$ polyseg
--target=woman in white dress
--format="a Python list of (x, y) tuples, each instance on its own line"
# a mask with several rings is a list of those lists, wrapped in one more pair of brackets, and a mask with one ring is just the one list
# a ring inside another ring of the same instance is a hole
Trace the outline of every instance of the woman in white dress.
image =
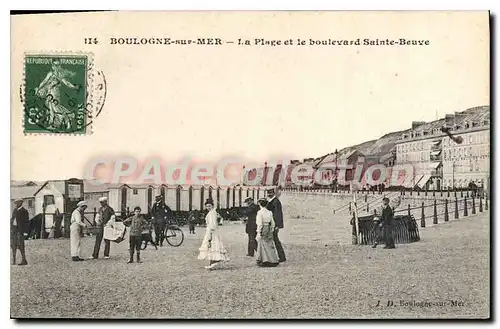
[(206, 199), (205, 206), (208, 211), (208, 213), (205, 218), (206, 224), (206, 232), (201, 246), (199, 249), (198, 259), (202, 260), (205, 259), (209, 260), (209, 264), (204, 268), (209, 269), (213, 269), (222, 262), (229, 260), (226, 250), (220, 237), (217, 213), (212, 199)]
[(274, 267), (279, 265), (279, 260), (273, 237), (273, 233), (275, 228), (275, 224), (273, 216), (273, 213), (266, 208), (268, 200), (262, 199), (258, 201), (260, 209), (257, 213), (256, 219), (257, 229), (257, 239), (258, 243), (257, 248), (257, 265), (264, 267)]

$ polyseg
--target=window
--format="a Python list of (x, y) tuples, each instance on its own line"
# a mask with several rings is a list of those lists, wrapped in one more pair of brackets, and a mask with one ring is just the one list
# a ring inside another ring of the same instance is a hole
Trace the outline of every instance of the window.
[(138, 194), (138, 189), (133, 189), (133, 194), (136, 195)]
[(54, 205), (55, 204), (55, 200), (54, 195), (45, 195), (44, 198), (44, 205), (46, 206), (50, 205)]
[(471, 135), (469, 135), (469, 144), (472, 144), (473, 142), (473, 136)]
[(30, 199), (28, 201), (28, 207), (33, 207), (34, 200)]

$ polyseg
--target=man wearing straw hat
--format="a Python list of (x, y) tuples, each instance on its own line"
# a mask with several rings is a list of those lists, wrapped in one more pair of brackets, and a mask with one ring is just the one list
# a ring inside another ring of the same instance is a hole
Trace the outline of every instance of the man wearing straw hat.
[[(96, 218), (96, 224), (99, 229), (97, 233), (93, 252), (92, 259), (97, 259), (99, 256), (100, 249), (104, 234), (104, 227), (115, 220), (115, 213), (112, 207), (108, 205), (108, 197), (102, 197), (98, 199), (101, 205), (98, 211)], [(109, 259), (110, 251), (110, 247), (111, 241), (107, 239), (103, 239), (105, 243), (104, 256), (105, 259)]]
[(21, 251), (22, 261), (17, 265), (28, 265), (26, 258), (25, 251), (25, 234), (27, 235), (29, 228), (30, 223), (29, 218), (29, 214), (27, 210), (23, 207), (23, 199), (16, 199), (14, 202), (15, 206), (11, 218), (11, 246), (13, 258), (13, 265), (17, 264), (16, 263), (16, 257), (17, 249)]
[(84, 259), (80, 257), (81, 241), (81, 237), (80, 232), (82, 228), (86, 227), (86, 225), (83, 221), (84, 212), (87, 207), (87, 203), (85, 201), (81, 201), (77, 203), (77, 207), (73, 212), (71, 216), (70, 234), (70, 238), (71, 252), (72, 261), (83, 261)]

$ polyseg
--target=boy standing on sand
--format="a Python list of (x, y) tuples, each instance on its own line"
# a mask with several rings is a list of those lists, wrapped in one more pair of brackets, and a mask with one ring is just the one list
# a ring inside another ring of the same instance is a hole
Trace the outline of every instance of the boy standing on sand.
[(140, 257), (140, 253), (142, 241), (142, 232), (148, 228), (148, 221), (141, 216), (141, 207), (134, 207), (134, 215), (123, 221), (124, 224), (130, 224), (129, 242), (129, 246), (130, 258), (127, 264), (133, 263), (134, 249), (137, 251), (137, 263), (142, 263)]

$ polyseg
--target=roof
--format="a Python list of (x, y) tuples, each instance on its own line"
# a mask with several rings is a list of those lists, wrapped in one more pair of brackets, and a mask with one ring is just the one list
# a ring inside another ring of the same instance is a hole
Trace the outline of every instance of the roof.
[(12, 182), (11, 180), (11, 186), (17, 186), (15, 187), (26, 186), (35, 186), (40, 185), (40, 182), (30, 181), (17, 181), (13, 180)]
[(108, 192), (109, 190), (109, 188), (107, 184), (93, 184), (92, 181), (89, 181), (85, 180), (84, 183), (84, 193), (89, 193)]
[(46, 186), (49, 184), (52, 186), (62, 194), (64, 194), (65, 190), (65, 180), (48, 180), (50, 181), (46, 181), (42, 186), (37, 186), (37, 191), (33, 194), (35, 195)]
[[(453, 123), (451, 129), (454, 130), (456, 126), (463, 128), (464, 123), (469, 123), (476, 122), (481, 123), (486, 120), (490, 120), (490, 106), (480, 106), (476, 107), (470, 108), (464, 111), (454, 113), (454, 116), (451, 116)], [(420, 133), (424, 131), (428, 132), (432, 135), (433, 131), (438, 131), (438, 135), (442, 135), (441, 129), (447, 121), (445, 117), (440, 119), (425, 123), (413, 129), (405, 131), (406, 134), (413, 132)]]
[(39, 190), (39, 186), (12, 186), (11, 189), (11, 199), (23, 198), (21, 199), (33, 198), (35, 197), (35, 193)]
[(319, 166), (320, 164), (333, 163), (337, 160), (336, 158), (337, 156), (338, 160), (342, 160), (349, 159), (353, 155), (358, 152), (360, 151), (354, 147), (351, 147), (340, 150), (336, 155), (335, 152), (327, 154), (319, 158), (315, 163), (316, 166)]
[[(118, 189), (124, 187), (126, 187), (134, 189), (146, 189), (150, 187), (157, 188), (165, 187), (166, 188), (175, 188), (180, 185), (178, 184), (173, 184), (169, 185), (165, 184), (156, 184), (150, 183), (140, 184), (124, 183), (121, 183), (117, 184), (107, 184), (103, 185), (106, 186), (106, 191), (108, 191), (111, 189)], [(184, 184), (185, 186), (189, 186), (189, 184)]]
[(395, 154), (394, 154), (391, 152), (380, 156), (379, 163), (385, 163), (393, 159), (395, 159)]

